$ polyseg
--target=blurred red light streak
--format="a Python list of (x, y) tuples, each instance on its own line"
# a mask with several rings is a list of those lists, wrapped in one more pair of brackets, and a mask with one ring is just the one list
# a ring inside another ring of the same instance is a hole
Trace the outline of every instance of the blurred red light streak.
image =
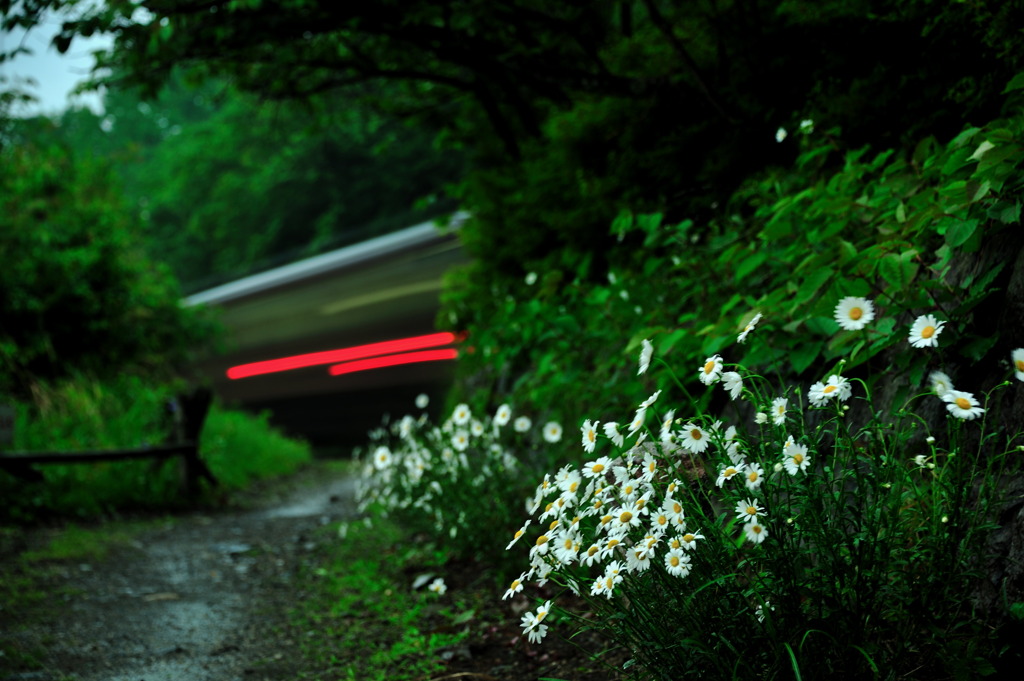
[(433, 350), (395, 354), (339, 364), (329, 367), (330, 376), (337, 376), (350, 373), (386, 367), (397, 366), (414, 363), (457, 359), (458, 351), (452, 347), (447, 349)]
[[(380, 342), (340, 349), (305, 354), (245, 364), (232, 367), (227, 370), (228, 379), (237, 379), (319, 365), (339, 363), (382, 355), (387, 355), (443, 345), (461, 340), (462, 336), (445, 332)], [(444, 357), (448, 359), (455, 357)]]

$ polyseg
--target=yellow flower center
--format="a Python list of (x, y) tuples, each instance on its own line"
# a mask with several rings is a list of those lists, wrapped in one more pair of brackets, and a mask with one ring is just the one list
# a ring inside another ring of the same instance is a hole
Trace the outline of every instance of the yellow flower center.
[(538, 612), (536, 619), (538, 623), (542, 621), (546, 616), (547, 612), (543, 610), (542, 610)]
[(624, 511), (620, 514), (619, 521), (624, 524), (628, 523), (632, 520), (633, 514), (628, 511)]
[(574, 481), (570, 484), (569, 489), (570, 493), (574, 493), (578, 490), (579, 483)]
[(549, 531), (553, 530), (558, 526), (559, 522), (558, 520), (553, 520), (549, 525)]
[(604, 525), (611, 521), (613, 517), (613, 516), (609, 514), (601, 517), (601, 524)]
[(595, 510), (600, 508), (603, 504), (603, 501), (600, 499), (595, 499), (592, 505)]
[(1019, 359), (1015, 361), (1016, 370), (1020, 371), (1024, 371), (1024, 359)]
[(587, 433), (587, 439), (592, 443), (596, 441), (596, 436), (594, 431), (592, 430), (588, 430)]
[(545, 510), (546, 512), (550, 511), (553, 507), (553, 502), (550, 502), (546, 505)]
[(675, 549), (676, 549), (681, 547), (681, 543), (679, 539), (672, 539), (670, 543), (670, 548)]
[(828, 394), (836, 390), (838, 386), (834, 385), (827, 385), (823, 390), (823, 394)]
[(696, 428), (695, 428), (690, 431), (690, 433), (691, 437), (695, 440), (699, 440), (702, 438), (702, 434), (700, 430)]
[(677, 502), (673, 502), (673, 512), (677, 514), (682, 512), (683, 510), (682, 505)]
[(757, 512), (757, 511), (756, 507), (752, 506), (748, 506), (746, 509), (746, 514), (751, 516), (755, 516)]
[(623, 491), (624, 495), (628, 496), (632, 494), (635, 488), (631, 485), (627, 485), (627, 486), (623, 488)]
[(715, 367), (715, 362), (710, 360), (704, 365), (703, 369), (706, 375), (712, 373)]
[(641, 498), (637, 500), (636, 505), (635, 505), (638, 510), (643, 509), (644, 505), (645, 507), (646, 500)]
[(759, 534), (761, 533), (763, 528), (760, 526), (755, 524), (751, 527), (751, 531), (755, 534)]
[(935, 333), (935, 327), (931, 326), (926, 326), (921, 330), (920, 335), (922, 339), (928, 339), (932, 337)]
[(520, 580), (516, 579), (511, 583), (510, 588), (512, 591), (517, 590), (520, 584)]
[(536, 546), (541, 546), (547, 543), (549, 539), (546, 535), (542, 535), (537, 538), (536, 542)]
[(619, 542), (619, 540), (615, 539), (611, 539), (606, 543), (606, 548), (609, 549), (614, 548)]
[(524, 530), (520, 529), (515, 532), (514, 539), (518, 539), (524, 534)]
[(851, 320), (856, 321), (862, 318), (863, 314), (863, 310), (859, 307), (854, 307), (849, 310), (848, 315)]
[(670, 565), (673, 567), (678, 567), (680, 563), (679, 557), (675, 556), (671, 556), (670, 561)]
[(757, 471), (751, 471), (748, 475), (747, 477), (749, 481), (753, 483), (757, 481), (759, 477), (759, 475)]
[(793, 455), (792, 460), (798, 467), (804, 460), (804, 456), (798, 453)]
[(695, 536), (691, 533), (686, 533), (682, 538), (683, 541), (687, 543), (691, 543), (695, 540)]
[(603, 464), (599, 463), (594, 463), (591, 469), (592, 473), (599, 473), (603, 472), (604, 468), (605, 468)]
[(657, 525), (666, 525), (668, 521), (667, 517), (664, 515), (659, 515), (656, 520)]
[(964, 410), (969, 410), (972, 406), (970, 401), (963, 397), (958, 397), (955, 401), (956, 405), (960, 408)]
[(594, 545), (588, 549), (587, 555), (590, 557), (594, 556), (600, 550), (598, 546)]
[(570, 538), (566, 538), (564, 542), (564, 548), (567, 550), (571, 550), (573, 547), (573, 540)]

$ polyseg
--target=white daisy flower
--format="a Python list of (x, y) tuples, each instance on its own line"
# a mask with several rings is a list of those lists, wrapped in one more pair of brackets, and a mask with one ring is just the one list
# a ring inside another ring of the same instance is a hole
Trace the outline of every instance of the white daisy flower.
[(604, 476), (611, 464), (609, 457), (601, 457), (594, 461), (588, 462), (583, 467), (582, 472), (585, 477), (592, 478), (596, 478)]
[(672, 549), (665, 555), (665, 565), (667, 570), (672, 576), (681, 577), (685, 577), (689, 574), (691, 560), (689, 555), (682, 550), (678, 549)]
[(653, 345), (649, 340), (645, 339), (642, 342), (642, 347), (639, 359), (639, 366), (638, 375), (645, 374), (649, 367), (653, 352)]
[(947, 410), (955, 417), (966, 420), (972, 420), (985, 412), (985, 409), (981, 408), (978, 402), (971, 393), (955, 390), (951, 390), (941, 397), (947, 404)]
[(439, 577), (433, 580), (428, 586), (429, 590), (439, 595), (443, 595), (447, 592), (447, 587), (443, 579)]
[(829, 376), (828, 383), (818, 382), (812, 385), (809, 391), (808, 396), (811, 404), (816, 407), (823, 407), (830, 399), (837, 398), (841, 401), (848, 399), (852, 393), (852, 389), (848, 381), (843, 377), (836, 375)]
[(562, 438), (562, 428), (560, 424), (556, 422), (549, 422), (544, 426), (543, 433), (544, 440), (550, 443), (557, 443)]
[(502, 598), (503, 601), (522, 591), (524, 583), (527, 578), (526, 573), (522, 573), (517, 579), (514, 579)]
[(680, 547), (685, 550), (689, 551), (695, 549), (697, 541), (705, 538), (703, 535), (690, 532), (682, 534), (678, 538)]
[(471, 411), (467, 404), (462, 403), (462, 404), (457, 405), (453, 412), (452, 417), (453, 422), (457, 425), (465, 425), (470, 421), (471, 415)]
[(756, 463), (746, 465), (746, 469), (744, 472), (745, 484), (748, 490), (755, 491), (761, 484), (763, 480), (764, 472), (760, 465)]
[(651, 406), (658, 398), (660, 396), (661, 390), (659, 390), (654, 393), (648, 398), (641, 403), (640, 407), (645, 409)]
[(740, 344), (745, 343), (748, 336), (754, 329), (762, 317), (761, 313), (757, 313), (747, 324), (737, 338), (737, 340)]
[(601, 547), (595, 543), (589, 547), (579, 556), (580, 564), (589, 567), (600, 560)]
[(638, 408), (634, 417), (630, 423), (628, 429), (628, 433), (631, 434), (635, 433), (643, 427), (645, 421), (647, 408), (643, 406)]
[(719, 475), (716, 484), (718, 487), (722, 487), (725, 481), (727, 481), (738, 474), (743, 473), (745, 466), (743, 465), (731, 465), (722, 470)]
[(666, 413), (662, 420), (659, 438), (662, 443), (669, 443), (672, 439), (672, 433), (671, 429), (674, 421), (674, 410), (671, 410)]
[(600, 422), (592, 422), (589, 420), (585, 420), (581, 428), (581, 438), (583, 449), (588, 453), (592, 453), (596, 445), (597, 437), (597, 430), (600, 425)]
[(526, 530), (530, 525), (532, 521), (531, 519), (527, 519), (527, 520), (523, 527), (516, 531), (512, 540), (506, 547), (506, 550), (508, 550), (522, 537)]
[(756, 521), (753, 521), (743, 526), (744, 533), (747, 539), (753, 543), (757, 544), (763, 542), (768, 535), (767, 529), (760, 523)]
[(862, 329), (874, 319), (875, 312), (872, 301), (865, 298), (848, 296), (840, 300), (834, 311), (834, 318), (841, 328), (852, 331)]
[(692, 453), (696, 454), (704, 452), (710, 444), (710, 438), (707, 432), (698, 426), (692, 423), (687, 423), (683, 428), (681, 432), (680, 445)]
[(706, 385), (711, 385), (720, 380), (723, 370), (723, 365), (722, 358), (717, 354), (706, 359), (699, 369), (699, 377), (702, 383)]
[(493, 418), (493, 422), (495, 426), (502, 427), (508, 424), (511, 419), (512, 413), (511, 407), (507, 404), (502, 404), (497, 409)]
[(732, 400), (736, 400), (741, 395), (743, 387), (743, 382), (739, 373), (733, 371), (722, 373), (722, 380), (724, 388), (728, 391)]
[(514, 430), (517, 432), (523, 433), (528, 432), (532, 424), (531, 421), (528, 417), (524, 416), (517, 417), (514, 422)]
[(783, 465), (788, 473), (792, 476), (796, 475), (798, 471), (806, 470), (810, 462), (810, 457), (807, 451), (807, 446), (794, 443), (788, 443), (784, 450), (784, 454)]
[(375, 450), (373, 460), (375, 469), (383, 470), (389, 467), (392, 461), (392, 456), (388, 447), (381, 445)]
[(615, 422), (606, 422), (603, 426), (604, 434), (618, 447), (622, 447), (624, 444), (624, 436), (619, 431), (619, 424)]
[(464, 451), (468, 448), (470, 441), (469, 433), (465, 430), (459, 429), (452, 435), (451, 444), (458, 451)]
[(764, 508), (758, 505), (756, 499), (748, 499), (737, 502), (735, 509), (738, 519), (744, 521), (754, 521), (761, 515), (765, 514)]
[(663, 504), (663, 511), (668, 517), (671, 522), (677, 523), (679, 521), (684, 519), (684, 507), (676, 500), (670, 499), (666, 499)]
[(641, 515), (632, 509), (620, 507), (612, 512), (613, 519), (612, 520), (613, 529), (622, 531), (639, 525), (641, 520)]
[(945, 373), (941, 371), (932, 371), (929, 375), (930, 386), (933, 392), (940, 398), (950, 391), (954, 389), (951, 378)]
[(784, 425), (786, 417), (788, 402), (787, 398), (783, 397), (778, 397), (773, 400), (771, 411), (773, 423), (776, 425)]
[(909, 335), (909, 341), (912, 346), (916, 348), (931, 347), (937, 347), (937, 339), (943, 328), (945, 322), (936, 320), (934, 316), (929, 314), (919, 316), (912, 325)]
[(641, 573), (647, 570), (651, 566), (650, 554), (645, 548), (634, 546), (626, 553), (627, 557), (627, 571), (634, 573)]
[(1018, 348), (1012, 351), (1011, 358), (1014, 366), (1015, 376), (1019, 381), (1024, 381), (1024, 348)]

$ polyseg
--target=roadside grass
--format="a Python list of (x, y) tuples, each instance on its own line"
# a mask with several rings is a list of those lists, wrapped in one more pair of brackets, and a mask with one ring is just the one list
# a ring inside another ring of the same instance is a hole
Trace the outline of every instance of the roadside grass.
[(436, 577), (443, 577), (448, 557), (444, 550), (416, 540), (393, 523), (376, 520), (372, 528), (358, 522), (346, 527), (345, 537), (328, 541), (317, 563), (300, 576), (300, 590), (306, 593), (292, 613), (292, 625), (304, 633), (302, 646), (308, 668), (319, 670), (302, 678), (324, 681), (339, 679), (394, 680), (431, 678), (446, 669), (446, 660), (460, 654), (460, 648), (484, 623), (477, 618), (478, 605), (472, 601), (472, 594), (447, 593), (442, 595), (429, 591), (428, 584)]
[[(0, 522), (29, 523), (52, 517), (81, 519), (106, 516), (123, 511), (158, 511), (178, 509), (194, 503), (222, 499), (225, 493), (242, 489), (254, 481), (292, 473), (312, 459), (308, 444), (287, 438), (270, 425), (267, 414), (255, 415), (214, 405), (209, 412), (201, 437), (200, 455), (219, 482), (217, 488), (206, 487), (200, 499), (182, 499), (180, 489), (180, 458), (174, 457), (161, 462), (153, 460), (43, 465), (37, 467), (44, 477), (43, 482), (26, 482), (0, 470), (0, 496), (5, 502), (0, 511)], [(163, 442), (170, 429), (164, 404), (173, 393), (171, 387), (152, 387), (127, 378), (104, 384), (84, 378), (55, 387), (39, 387), (32, 404), (17, 403), (14, 450), (45, 450), (70, 451), (95, 448), (135, 447)]]

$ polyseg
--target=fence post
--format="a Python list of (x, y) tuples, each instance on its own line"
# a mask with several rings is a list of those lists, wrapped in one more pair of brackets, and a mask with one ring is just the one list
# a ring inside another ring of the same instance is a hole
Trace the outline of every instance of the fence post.
[(182, 457), (182, 477), (183, 493), (190, 498), (199, 492), (199, 477), (206, 478), (211, 485), (217, 485), (217, 480), (199, 455), (200, 436), (212, 401), (212, 392), (207, 388), (199, 388), (188, 395), (182, 396), (177, 400), (180, 408), (180, 427), (175, 428), (181, 443), (190, 445), (189, 449)]

